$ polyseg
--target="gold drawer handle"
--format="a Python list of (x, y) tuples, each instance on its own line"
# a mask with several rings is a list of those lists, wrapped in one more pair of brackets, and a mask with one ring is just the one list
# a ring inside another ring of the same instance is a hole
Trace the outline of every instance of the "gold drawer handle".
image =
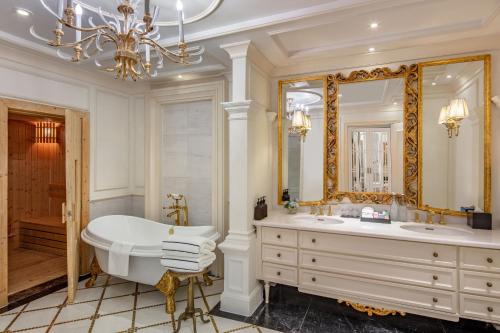
[(491, 313), (492, 312), (495, 310), (490, 306), (488, 308), (487, 306), (487, 311)]
[(281, 239), (281, 235), (279, 233), (277, 236), (278, 239)]
[(312, 277), (312, 282), (316, 282), (316, 278), (314, 277)]
[(312, 262), (315, 263), (316, 261), (316, 259), (314, 258), (312, 258)]
[(280, 258), (281, 257), (281, 253), (277, 253), (277, 257)]
[(434, 252), (433, 255), (433, 257), (437, 258), (438, 257), (438, 253), (436, 252)]
[(438, 280), (438, 276), (437, 275), (433, 275), (433, 280), (437, 281)]
[(434, 297), (432, 301), (435, 303), (439, 302), (438, 301), (438, 298)]
[(278, 270), (277, 275), (280, 276), (281, 274), (280, 270), (279, 272)]
[(489, 288), (493, 287), (493, 284), (491, 282), (487, 282), (486, 284), (488, 288), (489, 286)]
[(487, 260), (487, 262), (491, 264), (492, 262), (493, 264), (493, 259), (490, 257), (489, 257), (485, 260)]

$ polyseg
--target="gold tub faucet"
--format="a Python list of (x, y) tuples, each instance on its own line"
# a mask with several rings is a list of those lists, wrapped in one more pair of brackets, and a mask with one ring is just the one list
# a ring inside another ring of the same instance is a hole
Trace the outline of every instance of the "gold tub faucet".
[[(175, 223), (178, 227), (181, 225), (181, 213), (183, 216), (183, 223), (182, 225), (187, 226), (188, 224), (188, 209), (187, 202), (185, 196), (181, 194), (177, 194), (169, 193), (167, 195), (167, 199), (173, 199), (174, 203), (167, 207), (162, 208), (167, 209), (173, 210), (167, 214), (167, 217), (171, 218), (175, 216)], [(180, 204), (180, 200), (184, 200), (184, 205)]]

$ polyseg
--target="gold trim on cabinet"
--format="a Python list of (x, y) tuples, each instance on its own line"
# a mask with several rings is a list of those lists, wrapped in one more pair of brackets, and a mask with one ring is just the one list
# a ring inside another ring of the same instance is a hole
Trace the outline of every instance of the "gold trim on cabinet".
[(310, 76), (278, 81), (278, 204), (281, 205), (285, 202), (281, 200), (283, 188), (282, 180), (283, 176), (282, 166), (283, 168), (283, 117), (283, 85), (304, 81), (323, 81), (324, 120), (323, 123), (324, 140), (323, 155), (324, 172), (323, 181), (323, 197), (321, 200), (313, 201), (299, 201), (299, 204), (303, 206), (310, 206), (324, 203), (327, 199), (327, 175), (326, 171), (327, 165), (327, 151), (326, 147), (327, 139), (327, 106), (327, 75), (322, 75), (320, 76)]
[(423, 156), (423, 141), (422, 120), (423, 107), (422, 100), (423, 96), (422, 92), (423, 78), (422, 73), (424, 67), (452, 64), (465, 62), (484, 61), (484, 103), (485, 107), (484, 114), (484, 187), (484, 212), (491, 212), (491, 100), (491, 57), (488, 53), (484, 55), (479, 55), (440, 60), (423, 62), (418, 63), (418, 90), (420, 93), (418, 97), (418, 189), (418, 209), (426, 211), (430, 209), (439, 214), (443, 213), (447, 215), (458, 216), (466, 216), (466, 213), (454, 210), (432, 207), (425, 205), (422, 201), (422, 192), (423, 182), (422, 178)]
[(417, 206), (418, 154), (417, 144), (418, 118), (418, 67), (415, 63), (409, 66), (403, 65), (394, 71), (387, 67), (373, 69), (372, 71), (360, 70), (351, 72), (347, 77), (340, 73), (333, 75), (328, 75), (327, 80), (328, 93), (327, 104), (327, 166), (326, 170), (327, 186), (326, 200), (340, 200), (347, 198), (353, 203), (364, 203), (387, 204), (391, 203), (392, 197), (390, 193), (360, 192), (343, 192), (338, 190), (338, 117), (339, 103), (338, 96), (339, 84), (343, 84), (399, 78), (404, 78), (405, 82), (404, 107), (404, 130), (405, 134), (404, 151), (404, 186), (407, 203), (411, 206)]
[(380, 316), (394, 315), (401, 314), (399, 315), (404, 316), (407, 314), (404, 312), (395, 310), (391, 310), (382, 308), (376, 308), (358, 303), (347, 301), (342, 300), (338, 300), (339, 305), (340, 304), (345, 303), (347, 307), (351, 307), (355, 310), (360, 312), (367, 313), (368, 316), (372, 316), (374, 314)]

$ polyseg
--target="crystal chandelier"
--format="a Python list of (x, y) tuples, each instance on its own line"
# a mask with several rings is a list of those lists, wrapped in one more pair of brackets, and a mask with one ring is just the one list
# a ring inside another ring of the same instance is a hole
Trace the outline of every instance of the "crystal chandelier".
[(304, 142), (306, 134), (311, 130), (311, 116), (310, 118), (308, 107), (302, 104), (297, 105), (293, 103), (293, 98), (288, 98), (287, 103), (287, 119), (291, 120), (292, 123), (290, 128), (288, 129), (288, 133), (291, 134), (299, 135)]
[[(92, 15), (88, 20), (88, 26), (82, 25), (83, 7), (92, 8), (80, 0), (75, 0), (75, 7), (72, 0), (57, 0), (57, 9), (53, 10), (44, 0), (39, 0), (45, 9), (56, 18), (56, 26), (53, 41), (37, 35), (33, 26), (30, 29), (30, 33), (35, 37), (58, 49), (57, 53), (60, 58), (76, 62), (93, 57), (96, 65), (108, 72), (115, 73), (116, 78), (136, 80), (156, 76), (159, 69), (163, 68), (163, 63), (165, 58), (173, 62), (186, 65), (200, 64), (204, 50), (203, 46), (188, 47), (184, 40), (184, 19), (182, 2), (177, 0), (177, 11), (179, 35), (179, 41), (175, 50), (171, 50), (161, 46), (159, 42), (160, 36), (157, 21), (160, 9), (156, 5), (150, 12), (150, 0), (144, 0), (144, 14), (142, 20), (138, 16), (138, 6), (143, 0), (116, 0), (118, 14), (105, 13), (99, 6), (94, 12), (100, 19), (100, 24), (95, 24)], [(114, 49), (114, 66), (108, 67), (102, 66), (97, 57), (104, 54), (107, 45), (111, 45)], [(63, 29), (75, 32), (75, 39), (70, 42), (63, 42), (64, 33)], [(69, 49), (72, 55), (65, 53), (62, 49)], [(152, 55), (157, 59), (153, 64), (151, 60)]]

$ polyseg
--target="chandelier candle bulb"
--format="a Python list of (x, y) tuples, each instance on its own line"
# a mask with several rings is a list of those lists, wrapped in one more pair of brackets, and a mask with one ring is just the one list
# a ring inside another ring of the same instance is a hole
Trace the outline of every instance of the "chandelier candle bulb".
[(176, 5), (178, 13), (179, 29), (179, 43), (184, 43), (184, 39), (183, 20), (183, 6), (182, 1), (178, 0)]
[(150, 15), (150, 0), (145, 0), (145, 15)]
[[(76, 7), (75, 6), (76, 22), (76, 26), (77, 28), (81, 28), (81, 20), (83, 12), (83, 9), (78, 3)], [(81, 31), (77, 29), (76, 32), (76, 40), (78, 43), (81, 39)]]
[[(62, 20), (64, 13), (64, 5), (63, 1), (65, 0), (59, 0), (58, 3), (58, 9), (57, 13), (60, 19), (61, 18)], [(58, 21), (57, 24), (57, 29), (62, 29), (62, 23)]]
[(145, 53), (146, 59), (146, 63), (150, 63), (150, 47), (147, 43), (145, 46)]

